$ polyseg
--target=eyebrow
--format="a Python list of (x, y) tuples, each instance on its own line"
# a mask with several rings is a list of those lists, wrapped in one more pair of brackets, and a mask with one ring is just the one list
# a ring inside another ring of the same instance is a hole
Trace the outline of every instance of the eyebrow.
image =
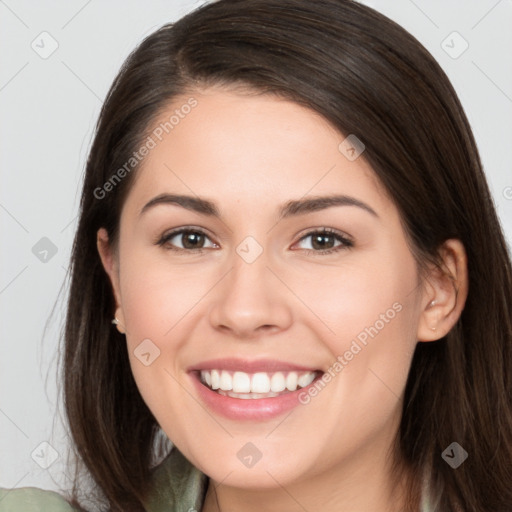
[[(379, 216), (374, 209), (360, 200), (350, 196), (344, 195), (332, 195), (328, 196), (316, 196), (305, 199), (291, 200), (282, 205), (279, 210), (279, 220), (318, 211), (337, 206), (354, 206), (364, 210), (373, 216), (379, 218)], [(186, 195), (164, 193), (157, 196), (150, 200), (140, 211), (139, 217), (154, 207), (159, 205), (170, 204), (180, 206), (188, 210), (204, 215), (219, 218), (221, 218), (220, 212), (215, 203), (202, 198)]]

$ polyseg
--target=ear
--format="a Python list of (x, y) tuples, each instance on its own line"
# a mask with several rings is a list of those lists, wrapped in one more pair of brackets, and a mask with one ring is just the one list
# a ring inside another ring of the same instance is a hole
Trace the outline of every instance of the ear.
[(115, 318), (117, 321), (116, 325), (119, 332), (124, 333), (126, 332), (124, 326), (125, 325), (122, 307), (119, 279), (119, 269), (118, 258), (109, 240), (108, 233), (105, 228), (100, 228), (97, 232), (97, 248), (104, 268), (110, 280), (116, 304)]
[(462, 313), (468, 292), (468, 277), (466, 252), (462, 243), (454, 238), (444, 242), (439, 251), (442, 262), (442, 268), (434, 267), (427, 277), (422, 302), (422, 310), (418, 326), (417, 337), (418, 341), (425, 342), (438, 340), (447, 334), (456, 323)]

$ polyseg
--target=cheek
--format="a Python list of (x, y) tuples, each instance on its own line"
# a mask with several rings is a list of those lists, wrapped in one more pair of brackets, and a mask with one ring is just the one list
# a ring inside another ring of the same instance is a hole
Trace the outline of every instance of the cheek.
[(148, 256), (143, 250), (138, 254), (134, 251), (128, 256), (124, 258), (121, 270), (121, 290), (123, 311), (126, 319), (126, 327), (132, 338), (153, 338), (157, 340), (166, 337), (201, 299), (205, 294), (208, 288), (208, 280), (205, 274), (192, 266), (184, 266), (170, 265), (163, 257)]
[(175, 267), (171, 269), (167, 264), (145, 250), (132, 249), (123, 254), (120, 274), (122, 306), (125, 323), (128, 349), (132, 371), (139, 389), (145, 401), (158, 419), (171, 402), (177, 409), (183, 397), (179, 392), (180, 386), (172, 378), (180, 378), (180, 348), (187, 342), (187, 337), (183, 335), (183, 328), (187, 322), (187, 314), (205, 293), (203, 280), (187, 270), (183, 272)]
[(379, 246), (379, 251), (369, 251), (363, 255), (355, 254), (336, 266), (320, 266), (301, 269), (297, 273), (290, 269), (284, 276), (286, 281), (292, 283), (294, 292), (304, 305), (302, 319), (308, 319), (310, 327), (317, 334), (322, 334), (324, 343), (329, 347), (332, 354), (339, 355), (350, 349), (352, 340), (357, 340), (362, 347), (368, 346), (373, 339), (380, 339), (379, 344), (395, 345), (409, 341), (414, 330), (415, 320), (413, 316), (417, 292), (417, 273), (415, 261), (405, 246), (401, 252), (397, 252), (396, 247), (383, 248)]
[[(389, 253), (369, 254), (367, 260), (336, 268), (325, 267), (316, 275), (310, 272), (307, 280), (297, 281), (301, 285), (294, 289), (311, 311), (307, 316), (311, 332), (322, 335), (322, 342), (329, 350), (332, 359), (329, 367), (331, 379), (325, 384), (333, 393), (320, 393), (323, 398), (305, 396), (304, 400), (316, 401), (319, 409), (331, 416), (330, 421), (334, 425), (338, 419), (350, 417), (369, 429), (383, 424), (395, 410), (398, 400), (404, 389), (413, 353), (416, 345), (417, 273), (415, 261), (406, 248), (399, 254), (390, 247)], [(323, 399), (335, 397), (339, 408), (329, 406)]]

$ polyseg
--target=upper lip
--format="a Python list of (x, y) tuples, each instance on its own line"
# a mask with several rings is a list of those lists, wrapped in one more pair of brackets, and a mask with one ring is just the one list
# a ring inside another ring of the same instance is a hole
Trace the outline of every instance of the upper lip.
[(289, 371), (317, 371), (317, 368), (271, 359), (250, 360), (234, 358), (219, 358), (198, 363), (189, 367), (188, 371), (210, 370), (217, 369), (232, 371), (242, 371), (247, 373), (266, 372)]

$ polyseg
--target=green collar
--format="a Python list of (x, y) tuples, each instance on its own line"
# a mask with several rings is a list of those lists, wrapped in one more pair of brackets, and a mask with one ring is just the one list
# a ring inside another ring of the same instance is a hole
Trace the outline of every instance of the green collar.
[(174, 447), (164, 461), (155, 468), (152, 478), (151, 490), (148, 501), (145, 505), (149, 512), (201, 512), (208, 484), (208, 477), (195, 467)]

